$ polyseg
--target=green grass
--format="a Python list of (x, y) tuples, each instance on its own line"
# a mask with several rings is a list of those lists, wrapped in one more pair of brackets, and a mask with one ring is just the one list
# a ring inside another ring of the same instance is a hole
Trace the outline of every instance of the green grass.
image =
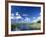
[(39, 30), (41, 25), (39, 24), (41, 23), (18, 23), (14, 24), (11, 24), (11, 30), (13, 30), (17, 28), (20, 30), (19, 27), (23, 24), (27, 25), (30, 29), (31, 28), (35, 30)]
[(41, 28), (41, 24), (39, 23), (33, 23), (35, 24), (30, 25), (32, 24), (28, 25), (30, 28), (36, 29), (40, 29)]

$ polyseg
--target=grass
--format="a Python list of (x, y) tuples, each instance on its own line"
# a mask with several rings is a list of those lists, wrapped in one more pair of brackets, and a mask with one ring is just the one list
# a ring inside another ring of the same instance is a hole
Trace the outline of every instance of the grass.
[[(15, 24), (11, 24), (11, 31), (16, 31), (19, 30), (17, 31), (26, 30), (40, 30), (40, 23), (17, 23)], [(25, 27), (26, 28), (23, 27), (24, 25)]]

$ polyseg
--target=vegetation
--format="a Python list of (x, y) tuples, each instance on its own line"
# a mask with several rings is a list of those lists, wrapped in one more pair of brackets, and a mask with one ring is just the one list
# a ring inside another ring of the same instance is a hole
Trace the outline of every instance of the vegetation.
[(39, 30), (40, 28), (40, 21), (36, 22), (38, 23), (21, 23), (11, 24), (11, 31), (16, 31), (27, 30)]
[(37, 23), (41, 23), (40, 19)]

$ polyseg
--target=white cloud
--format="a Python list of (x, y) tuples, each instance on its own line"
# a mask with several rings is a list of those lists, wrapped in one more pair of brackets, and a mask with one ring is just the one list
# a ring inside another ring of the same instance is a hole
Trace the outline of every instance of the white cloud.
[(15, 15), (15, 19), (19, 19), (23, 18), (19, 15), (16, 17)]
[(16, 14), (17, 15), (19, 15), (17, 11)]
[(41, 16), (41, 11), (40, 14)]
[(19, 13), (20, 12), (16, 12), (15, 20), (16, 19), (21, 19), (22, 18)]
[(38, 17), (31, 22), (36, 22), (42, 19), (41, 18), (40, 16)]
[(11, 19), (14, 19), (14, 17), (11, 17)]
[(23, 16), (29, 16), (27, 14), (23, 14)]
[(11, 15), (11, 19), (22, 19), (22, 16), (21, 18), (20, 13), (19, 15), (17, 11), (15, 15), (17, 16), (14, 16), (13, 12)]
[(36, 17), (33, 17), (33, 19), (36, 19)]
[(14, 13), (11, 13), (11, 16), (14, 16)]
[(14, 15), (15, 14), (11, 13), (11, 19), (14, 19)]
[(31, 19), (27, 17), (23, 20), (26, 22), (31, 22)]

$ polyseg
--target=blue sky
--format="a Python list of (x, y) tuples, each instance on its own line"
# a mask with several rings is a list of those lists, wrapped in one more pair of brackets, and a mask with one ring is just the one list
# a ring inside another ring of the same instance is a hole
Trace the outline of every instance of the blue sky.
[(15, 14), (13, 15), (15, 16), (17, 15), (15, 15), (17, 11), (24, 19), (24, 16), (22, 15), (26, 15), (26, 17), (28, 17), (32, 20), (30, 21), (34, 20), (33, 17), (36, 19), (39, 17), (40, 17), (41, 8), (39, 7), (33, 7), (29, 6), (31, 7), (27, 6), (11, 6), (11, 13)]

